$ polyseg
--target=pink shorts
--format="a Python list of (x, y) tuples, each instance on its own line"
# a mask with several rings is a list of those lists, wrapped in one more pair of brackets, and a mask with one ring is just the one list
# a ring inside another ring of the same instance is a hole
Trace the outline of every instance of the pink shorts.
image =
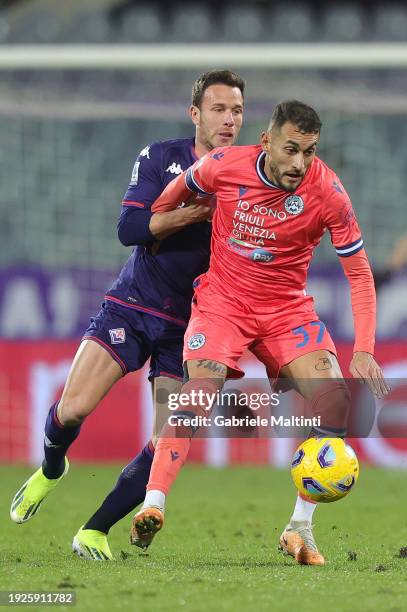
[(317, 350), (326, 350), (336, 355), (335, 346), (323, 322), (319, 320), (314, 308), (313, 297), (307, 296), (274, 301), (259, 305), (237, 299), (221, 293), (209, 285), (207, 277), (203, 275), (195, 292), (190, 320), (184, 339), (183, 361), (199, 359), (213, 360), (228, 366), (228, 378), (241, 378), (245, 373), (238, 367), (238, 361), (246, 350), (250, 350), (265, 366), (269, 378), (276, 379), (281, 368), (301, 356)]

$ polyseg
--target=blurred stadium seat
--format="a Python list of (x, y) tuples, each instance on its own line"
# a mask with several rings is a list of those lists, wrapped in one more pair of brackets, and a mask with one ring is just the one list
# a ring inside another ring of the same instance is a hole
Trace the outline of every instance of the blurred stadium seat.
[(162, 40), (166, 35), (163, 23), (158, 6), (154, 4), (141, 4), (136, 7), (132, 8), (124, 13), (120, 19), (120, 23), (117, 23), (117, 36), (120, 42), (147, 43)]
[(9, 21), (5, 12), (0, 12), (0, 44), (4, 43), (9, 41), (10, 31), (10, 25)]
[(20, 43), (47, 43), (60, 42), (63, 29), (63, 21), (59, 12), (52, 7), (40, 8), (28, 5), (25, 10), (21, 6), (16, 14), (11, 14), (9, 22), (10, 26), (7, 42)]
[(366, 25), (366, 12), (362, 6), (354, 3), (341, 4), (330, 6), (328, 2), (325, 11), (322, 27), (322, 40), (337, 42), (335, 41), (346, 42), (362, 41), (367, 38), (368, 32)]
[(173, 41), (198, 42), (212, 41), (218, 38), (219, 34), (217, 24), (217, 20), (214, 20), (211, 10), (205, 3), (200, 4), (193, 4), (186, 6), (176, 4), (172, 6), (171, 13), (170, 39)]
[(299, 41), (304, 42), (312, 41), (319, 37), (318, 17), (311, 5), (304, 2), (290, 2), (289, 5), (285, 4), (272, 4), (268, 12), (266, 26), (269, 31), (269, 40), (275, 42), (295, 42)]
[(407, 41), (407, 6), (399, 4), (386, 3), (386, 4), (377, 7), (373, 14), (372, 33), (372, 39), (379, 41), (384, 41), (403, 42)]
[(165, 3), (128, 0), (73, 0), (68, 3), (56, 3), (52, 0), (33, 0), (29, 2), (17, 3), (4, 7), (0, 16), (0, 42), (113, 42), (217, 41), (222, 42), (293, 41), (297, 42), (336, 41), (346, 42), (370, 40), (385, 41), (405, 41), (407, 37), (407, 8), (403, 2), (336, 2), (317, 3), (305, 0), (295, 0), (289, 3), (280, 0), (243, 2), (233, 3), (227, 0), (220, 5), (215, 2), (199, 2), (193, 5), (181, 0)]
[(222, 25), (221, 40), (227, 42), (257, 42), (264, 39), (266, 30), (269, 24), (265, 23), (263, 9), (255, 4), (252, 6), (237, 5), (225, 3), (222, 7)]
[(65, 34), (65, 39), (72, 42), (79, 43), (102, 43), (111, 38), (113, 33), (111, 25), (106, 12), (88, 9), (84, 9), (76, 12), (73, 17)]

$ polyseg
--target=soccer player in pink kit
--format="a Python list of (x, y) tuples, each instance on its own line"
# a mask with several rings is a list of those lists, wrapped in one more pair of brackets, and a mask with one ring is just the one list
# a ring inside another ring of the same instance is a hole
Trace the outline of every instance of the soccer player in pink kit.
[[(199, 390), (212, 393), (220, 389), (226, 379), (243, 376), (238, 362), (244, 351), (249, 348), (266, 367), (268, 377), (273, 381), (279, 376), (292, 379), (296, 388), (322, 418), (321, 427), (313, 430), (312, 435), (344, 436), (350, 398), (337, 359), (334, 343), (314, 309), (313, 298), (305, 293), (307, 272), (314, 249), (327, 229), (350, 284), (355, 333), (354, 354), (349, 368), (352, 375), (365, 381), (376, 396), (382, 397), (389, 391), (381, 369), (374, 359), (375, 313), (375, 289), (360, 230), (348, 196), (337, 176), (316, 154), (321, 125), (318, 114), (310, 107), (296, 100), (280, 103), (274, 110), (269, 127), (262, 135), (260, 145), (218, 148), (205, 156), (169, 185), (151, 208), (157, 213), (170, 210), (194, 192), (206, 197), (216, 193), (217, 206), (213, 221), (210, 269), (197, 280), (191, 318), (184, 339), (185, 372), (188, 380), (182, 389), (183, 393)], [(155, 533), (162, 527), (165, 498), (187, 456), (193, 431), (181, 422), (183, 418), (192, 414), (208, 414), (204, 406), (196, 406), (192, 404), (179, 413), (178, 426), (165, 425), (156, 448), (143, 509), (134, 517), (131, 536), (134, 544), (147, 548)], [(325, 561), (314, 541), (311, 523), (315, 505), (309, 499), (298, 496), (294, 512), (280, 539), (281, 548), (302, 564), (323, 565)]]

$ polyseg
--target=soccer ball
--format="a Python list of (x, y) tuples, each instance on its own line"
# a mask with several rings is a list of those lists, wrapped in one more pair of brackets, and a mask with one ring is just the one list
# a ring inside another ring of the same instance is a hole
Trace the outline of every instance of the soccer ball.
[(291, 472), (294, 483), (300, 493), (317, 502), (334, 502), (346, 496), (352, 489), (357, 481), (359, 473), (359, 464), (355, 453), (351, 447), (340, 438), (318, 438), (312, 437), (303, 442), (297, 449), (292, 459)]

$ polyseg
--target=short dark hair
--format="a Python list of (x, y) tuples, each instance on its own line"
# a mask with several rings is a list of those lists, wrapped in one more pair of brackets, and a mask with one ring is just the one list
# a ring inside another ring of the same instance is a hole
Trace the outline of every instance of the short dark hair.
[(223, 84), (232, 87), (238, 87), (244, 97), (245, 82), (238, 74), (228, 70), (211, 70), (202, 74), (194, 83), (192, 89), (192, 105), (199, 107), (201, 106), (203, 96), (206, 89), (210, 86), (216, 84)]
[(318, 133), (321, 129), (322, 123), (316, 111), (311, 107), (297, 100), (290, 100), (288, 101), (283, 101), (276, 106), (272, 114), (268, 129), (269, 131), (274, 127), (281, 128), (286, 122), (290, 122), (297, 126), (301, 132), (308, 133)]

